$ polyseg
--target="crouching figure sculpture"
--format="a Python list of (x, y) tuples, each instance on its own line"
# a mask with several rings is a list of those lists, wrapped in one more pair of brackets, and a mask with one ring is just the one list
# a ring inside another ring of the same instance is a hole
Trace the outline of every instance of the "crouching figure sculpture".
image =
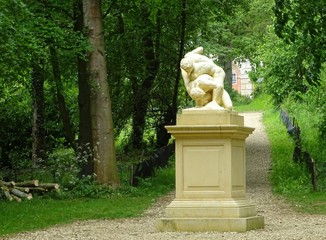
[(224, 83), (225, 73), (223, 69), (215, 64), (212, 59), (202, 55), (203, 51), (203, 47), (199, 47), (186, 54), (180, 63), (180, 66), (186, 89), (191, 98), (195, 101), (196, 105), (195, 108), (202, 109), (216, 110), (225, 109), (232, 110), (232, 102), (229, 95), (224, 88)]

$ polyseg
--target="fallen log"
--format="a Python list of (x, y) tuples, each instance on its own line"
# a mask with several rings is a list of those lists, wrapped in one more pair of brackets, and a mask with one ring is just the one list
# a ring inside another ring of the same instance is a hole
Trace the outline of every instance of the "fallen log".
[(29, 193), (30, 190), (29, 187), (21, 187), (15, 186), (14, 188), (26, 193)]
[(55, 183), (43, 183), (38, 185), (40, 186), (38, 187), (44, 188), (48, 190), (55, 189), (59, 189), (59, 184)]
[(35, 187), (39, 186), (39, 181), (37, 180), (30, 180), (32, 181), (17, 182), (16, 181), (15, 186), (22, 187)]
[(33, 193), (44, 193), (48, 191), (53, 190), (59, 191), (60, 186), (56, 183), (44, 183), (40, 184), (38, 180), (30, 180), (32, 181), (16, 182), (13, 181), (9, 182), (0, 181), (0, 194), (2, 190), (2, 192), (9, 201), (15, 200), (19, 202), (23, 199), (27, 199), (29, 200), (33, 198), (32, 192)]
[(29, 191), (32, 192), (44, 192), (48, 191), (46, 188), (42, 187), (29, 187)]
[(12, 194), (11, 195), (13, 199), (14, 199), (18, 202), (22, 202), (22, 199)]
[(8, 190), (4, 190), (4, 194), (6, 198), (10, 201), (13, 201), (14, 198), (13, 198)]
[(13, 181), (8, 182), (0, 181), (0, 186), (12, 187), (15, 186), (15, 182)]
[(25, 198), (29, 200), (33, 198), (34, 197), (30, 194), (27, 194), (15, 188), (10, 188), (10, 192), (14, 195), (20, 198)]

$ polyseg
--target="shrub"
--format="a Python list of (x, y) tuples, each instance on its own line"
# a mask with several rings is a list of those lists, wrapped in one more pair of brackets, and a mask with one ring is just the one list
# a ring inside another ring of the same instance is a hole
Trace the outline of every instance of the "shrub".
[(296, 97), (294, 98), (290, 95), (285, 101), (283, 105), (287, 110), (291, 117), (295, 119), (300, 129), (301, 142), (302, 150), (309, 153), (312, 158), (317, 162), (317, 172), (319, 173), (317, 177), (318, 184), (320, 189), (326, 189), (326, 183), (325, 179), (326, 171), (325, 167), (326, 161), (326, 92), (326, 74), (324, 69), (321, 75), (321, 86), (311, 86), (305, 94), (295, 94), (300, 96), (300, 100)]

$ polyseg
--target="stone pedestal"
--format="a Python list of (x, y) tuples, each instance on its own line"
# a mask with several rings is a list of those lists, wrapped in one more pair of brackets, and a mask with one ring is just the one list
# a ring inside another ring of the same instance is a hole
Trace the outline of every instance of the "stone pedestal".
[(246, 197), (246, 168), (245, 139), (255, 129), (244, 126), (243, 117), (234, 112), (223, 110), (191, 110), (184, 110), (177, 118), (177, 124), (173, 126), (166, 126), (167, 130), (175, 137), (176, 145), (176, 198), (165, 208), (165, 217), (158, 220), (156, 226), (158, 231), (186, 231), (190, 232), (213, 231), (223, 231), (241, 232), (264, 227), (264, 218), (257, 215), (256, 208)]

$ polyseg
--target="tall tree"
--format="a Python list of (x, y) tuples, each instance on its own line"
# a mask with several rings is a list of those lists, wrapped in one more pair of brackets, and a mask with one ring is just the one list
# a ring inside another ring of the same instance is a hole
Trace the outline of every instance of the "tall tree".
[(32, 165), (35, 167), (44, 159), (45, 155), (45, 131), (44, 124), (45, 120), (44, 87), (44, 83), (45, 79), (43, 65), (38, 59), (33, 59), (32, 78), (32, 92), (33, 102), (32, 106), (33, 112), (33, 118), (32, 137), (33, 141), (32, 148)]
[(83, 0), (84, 22), (90, 43), (92, 47), (92, 51), (88, 55), (87, 67), (91, 93), (90, 100), (90, 107), (92, 126), (94, 168), (94, 172), (99, 183), (115, 186), (119, 185), (119, 180), (116, 162), (116, 158), (114, 140), (114, 133), (111, 106), (111, 102), (107, 77), (107, 71), (103, 29), (103, 21), (101, 9), (101, 0)]
[(71, 119), (66, 103), (65, 98), (62, 92), (63, 90), (62, 82), (61, 77), (61, 71), (59, 66), (59, 62), (56, 49), (52, 46), (49, 47), (53, 76), (55, 83), (56, 89), (56, 93), (58, 105), (59, 110), (62, 121), (65, 134), (66, 138), (70, 145), (74, 150), (76, 152), (77, 152), (77, 148), (75, 140), (75, 133), (72, 128), (71, 123)]
[[(134, 96), (133, 110), (132, 139), (131, 138), (132, 146), (136, 149), (142, 147), (142, 142), (146, 119), (146, 115), (150, 98), (150, 93), (158, 72), (159, 68), (159, 49), (160, 45), (159, 36), (159, 23), (157, 23), (157, 27), (149, 27), (144, 31), (144, 35), (142, 40), (143, 46), (143, 54), (145, 62), (145, 74), (144, 79), (139, 83), (135, 78), (132, 84), (132, 88), (135, 95)], [(148, 13), (149, 11), (144, 4), (140, 10), (143, 14), (142, 18), (147, 19), (147, 25), (152, 25), (150, 21)]]
[[(78, 156), (81, 163), (81, 170), (80, 175), (92, 175), (94, 170), (93, 165), (93, 157), (92, 151), (93, 147), (92, 134), (91, 122), (90, 105), (90, 85), (88, 80), (87, 67), (87, 62), (85, 59), (84, 54), (77, 54), (78, 89), (79, 93), (78, 95), (79, 115), (79, 128), (78, 151)], [(74, 30), (83, 34), (84, 32), (84, 24), (83, 5), (82, 0), (76, 0), (74, 8), (74, 17), (75, 21), (74, 26)]]

